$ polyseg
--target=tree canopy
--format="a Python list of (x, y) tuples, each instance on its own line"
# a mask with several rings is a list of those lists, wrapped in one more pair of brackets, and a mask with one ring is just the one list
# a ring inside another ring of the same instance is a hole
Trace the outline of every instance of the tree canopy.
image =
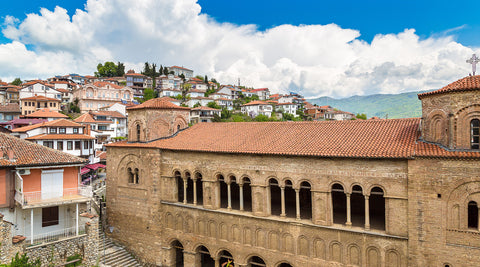
[(10, 83), (13, 85), (18, 86), (22, 84), (23, 83), (21, 79), (20, 78), (16, 78)]
[(119, 62), (116, 64), (113, 62), (108, 61), (104, 63), (105, 64), (99, 63), (97, 66), (97, 72), (95, 72), (95, 76), (98, 77), (106, 77), (123, 76), (124, 74), (125, 67), (123, 63)]

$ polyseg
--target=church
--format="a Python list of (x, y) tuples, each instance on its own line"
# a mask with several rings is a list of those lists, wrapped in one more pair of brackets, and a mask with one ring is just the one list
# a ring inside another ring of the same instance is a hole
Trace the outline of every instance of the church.
[(109, 144), (107, 164), (108, 181), (106, 198), (109, 229), (113, 238), (122, 243), (145, 263), (151, 266), (220, 266), (229, 260), (236, 266), (298, 267), (303, 266), (431, 266), (452, 267), (480, 265), (479, 207), (480, 203), (480, 75), (472, 75), (453, 82), (438, 90), (419, 94), (422, 105), (422, 118), (307, 122), (198, 123), (188, 128), (189, 110), (161, 99), (153, 99), (129, 109), (129, 128), (128, 141)]

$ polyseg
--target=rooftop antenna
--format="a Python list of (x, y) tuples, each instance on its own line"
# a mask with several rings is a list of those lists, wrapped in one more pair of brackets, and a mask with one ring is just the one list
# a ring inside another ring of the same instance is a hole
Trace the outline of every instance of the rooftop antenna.
[(476, 64), (480, 62), (480, 58), (477, 57), (476, 54), (473, 54), (471, 58), (466, 60), (466, 63), (468, 63), (472, 65), (472, 71), (474, 77), (476, 70)]

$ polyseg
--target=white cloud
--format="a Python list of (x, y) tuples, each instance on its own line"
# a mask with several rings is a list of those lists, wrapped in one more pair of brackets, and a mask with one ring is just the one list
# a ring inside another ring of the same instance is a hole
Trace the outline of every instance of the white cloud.
[(128, 68), (135, 68), (138, 72), (145, 61), (168, 65), (181, 65), (194, 69), (196, 74), (207, 75), (225, 83), (237, 83), (238, 77), (244, 85), (256, 87), (268, 87), (275, 92), (299, 91), (306, 96), (329, 95), (339, 97), (357, 94), (392, 93), (437, 88), (468, 74), (470, 70), (464, 60), (475, 51), (456, 42), (448, 35), (421, 40), (412, 28), (397, 34), (377, 35), (370, 44), (359, 39), (360, 31), (344, 29), (335, 24), (321, 25), (283, 25), (259, 32), (255, 25), (236, 25), (217, 22), (200, 12), (202, 8), (193, 0), (144, 0), (133, 3), (129, 0), (88, 0), (85, 11), (77, 10), (71, 18), (65, 9), (57, 7), (52, 11), (41, 9), (39, 14), (30, 14), (22, 21), (10, 16), (5, 17), (2, 33), (13, 42), (0, 45), (0, 78), (11, 81), (14, 77), (31, 78), (44, 78), (55, 75), (68, 73), (93, 74), (98, 63), (110, 60), (124, 62)]

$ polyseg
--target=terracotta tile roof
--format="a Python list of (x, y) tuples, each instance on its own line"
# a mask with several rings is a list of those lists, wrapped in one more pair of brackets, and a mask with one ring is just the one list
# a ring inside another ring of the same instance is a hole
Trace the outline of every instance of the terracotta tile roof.
[(142, 109), (181, 109), (190, 110), (190, 108), (186, 107), (182, 107), (174, 104), (167, 100), (162, 98), (155, 98), (147, 101), (139, 105), (134, 106), (132, 107), (128, 107), (127, 110)]
[(192, 71), (192, 70), (182, 67), (177, 66), (173, 66), (168, 68), (174, 68), (181, 69), (185, 70)]
[(39, 135), (34, 136), (26, 138), (24, 139), (26, 140), (91, 140), (96, 138), (83, 134), (41, 134)]
[(480, 151), (451, 151), (437, 145), (420, 141), (416, 144), (415, 152), (415, 156), (420, 157), (425, 157), (446, 158), (480, 158)]
[(473, 76), (468, 76), (449, 84), (441, 89), (429, 92), (418, 94), (418, 98), (420, 99), (426, 96), (430, 95), (447, 93), (452, 92), (469, 91), (476, 90), (480, 90), (480, 75), (477, 75)]
[(19, 86), (15, 86), (11, 85), (10, 87), (9, 85), (6, 91), (9, 92), (20, 92), (18, 91), (22, 88)]
[(125, 76), (135, 76), (148, 77), (144, 75), (139, 73), (126, 73)]
[(58, 89), (54, 89), (62, 93), (69, 93), (70, 91), (71, 90), (60, 88), (56, 88)]
[(9, 84), (0, 80), (0, 86), (8, 86)]
[[(69, 154), (27, 141), (15, 137), (4, 133), (0, 133), (0, 148), (3, 155), (0, 159), (0, 166), (21, 166), (44, 165), (60, 165), (65, 164), (86, 163), (87, 160), (76, 157)], [(14, 160), (9, 160), (7, 156), (8, 150), (12, 150), (14, 154)]]
[(108, 85), (112, 88), (117, 89), (121, 89), (125, 87), (121, 86), (120, 86), (112, 83), (100, 81), (96, 81), (98, 82), (94, 82), (93, 85), (100, 88), (106, 88), (107, 84)]
[(258, 101), (253, 101), (245, 104), (241, 106), (245, 106), (258, 105), (270, 105), (272, 104), (262, 101), (260, 101), (256, 100)]
[(69, 120), (63, 119), (58, 119), (52, 121), (35, 124), (14, 129), (12, 132), (25, 132), (34, 129), (42, 127), (82, 127), (82, 125)]
[(93, 118), (91, 114), (87, 113), (83, 114), (75, 119), (74, 122), (81, 123), (95, 123), (95, 119)]
[(100, 160), (106, 160), (107, 156), (107, 152), (105, 151), (96, 151), (96, 157), (100, 158)]
[(149, 147), (172, 150), (254, 154), (288, 155), (334, 157), (373, 158), (409, 158), (413, 156), (415, 145), (419, 132), (420, 118), (407, 119), (338, 121), (306, 122), (259, 122), (237, 123), (199, 123), (179, 133), (174, 137), (147, 143), (136, 143), (118, 142), (108, 146), (137, 147)]
[(116, 118), (126, 118), (126, 117), (117, 111), (92, 111), (91, 114), (95, 116), (104, 116)]
[(26, 100), (45, 101), (56, 101), (61, 102), (61, 100), (53, 98), (42, 96), (38, 96), (38, 95), (36, 96), (28, 97), (20, 99), (23, 101)]
[(4, 112), (3, 113), (7, 112), (14, 113), (12, 112), (21, 113), (19, 104), (17, 103), (8, 103), (4, 105), (0, 105), (0, 112)]
[(253, 92), (266, 91), (270, 89), (267, 88), (260, 88), (251, 90)]
[(25, 117), (30, 118), (69, 118), (68, 116), (52, 110), (45, 108), (40, 110), (39, 110), (27, 115), (25, 115)]

